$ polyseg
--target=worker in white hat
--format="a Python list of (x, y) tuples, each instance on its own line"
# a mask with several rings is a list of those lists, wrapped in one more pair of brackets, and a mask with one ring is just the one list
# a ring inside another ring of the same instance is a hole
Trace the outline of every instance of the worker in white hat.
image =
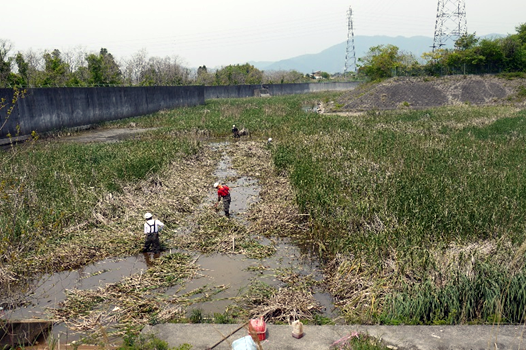
[(235, 138), (239, 138), (240, 136), (238, 128), (237, 129), (236, 125), (233, 125), (232, 128), (233, 137)]
[(225, 185), (222, 185), (218, 182), (214, 183), (214, 188), (217, 188), (218, 200), (214, 206), (217, 207), (217, 206), (221, 200), (223, 200), (223, 204), (225, 215), (228, 219), (230, 217), (229, 208), (230, 208), (231, 198), (229, 191), (229, 187)]
[(144, 216), (145, 221), (144, 226), (145, 240), (144, 244), (143, 253), (147, 253), (151, 247), (154, 253), (159, 255), (161, 248), (159, 237), (159, 232), (163, 229), (164, 225), (160, 220), (154, 219), (151, 213), (147, 212)]

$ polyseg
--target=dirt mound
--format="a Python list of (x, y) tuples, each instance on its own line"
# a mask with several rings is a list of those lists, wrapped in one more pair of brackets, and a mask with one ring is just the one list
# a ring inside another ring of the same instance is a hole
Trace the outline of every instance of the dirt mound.
[(467, 104), (472, 105), (495, 105), (512, 104), (525, 107), (526, 79), (506, 79), (493, 76), (451, 76), (442, 78), (426, 77), (397, 77), (378, 83), (364, 84), (344, 95), (329, 108), (333, 112), (357, 111), (375, 109), (422, 108)]

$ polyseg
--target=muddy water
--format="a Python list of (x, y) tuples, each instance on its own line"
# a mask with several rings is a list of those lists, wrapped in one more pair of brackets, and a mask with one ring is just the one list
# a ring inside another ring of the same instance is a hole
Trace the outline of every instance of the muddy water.
[[(316, 262), (302, 254), (299, 248), (294, 245), (287, 239), (274, 239), (273, 241), (260, 237), (260, 243), (264, 245), (275, 245), (277, 249), (274, 255), (265, 259), (250, 259), (242, 255), (217, 254), (199, 257), (197, 263), (205, 270), (201, 272), (203, 276), (188, 283), (182, 293), (205, 286), (224, 285), (229, 287), (215, 296), (213, 300), (192, 305), (190, 309), (200, 309), (206, 315), (225, 312), (232, 303), (234, 299), (242, 294), (251, 282), (260, 281), (271, 286), (278, 286), (282, 283), (276, 278), (277, 270), (290, 270), (302, 275), (311, 275), (318, 280), (322, 280), (322, 275)], [(224, 152), (214, 173), (219, 182), (226, 184), (231, 190), (231, 218), (243, 224), (248, 225), (246, 214), (250, 207), (259, 201), (260, 187), (257, 180), (249, 177), (239, 177), (236, 171), (232, 166), (230, 157)], [(325, 309), (325, 316), (332, 317), (332, 299), (328, 293), (319, 292), (313, 295)], [(219, 142), (209, 144), (215, 151), (220, 151), (224, 147), (228, 146), (228, 142)], [(204, 202), (204, 206), (217, 200), (217, 192), (213, 191)], [(189, 232), (189, 228), (182, 228), (183, 232)], [(168, 294), (176, 290), (174, 287)]]
[[(166, 295), (182, 294), (200, 287), (223, 285), (228, 288), (213, 296), (212, 300), (193, 304), (189, 308), (189, 313), (194, 309), (200, 309), (206, 315), (225, 312), (235, 299), (240, 296), (251, 282), (258, 280), (272, 286), (279, 286), (281, 282), (276, 277), (277, 270), (287, 269), (302, 275), (312, 275), (316, 280), (321, 280), (322, 276), (316, 263), (301, 253), (300, 249), (286, 239), (271, 240), (260, 237), (260, 243), (266, 245), (276, 245), (277, 251), (273, 256), (265, 259), (249, 259), (242, 255), (229, 255), (225, 254), (201, 255), (194, 252), (186, 252), (195, 256), (197, 265), (202, 269), (201, 276), (186, 283), (182, 291), (179, 286), (162, 292)], [(121, 259), (108, 259), (75, 271), (47, 275), (34, 282), (31, 288), (32, 292), (26, 295), (28, 306), (5, 311), (4, 318), (13, 320), (43, 318), (47, 319), (46, 308), (56, 308), (66, 297), (67, 290), (78, 289), (82, 290), (95, 289), (110, 283), (117, 283), (125, 277), (145, 271), (152, 259), (157, 257), (150, 254), (142, 254)], [(219, 181), (227, 184), (231, 189), (232, 202), (231, 207), (232, 220), (236, 220), (248, 226), (247, 212), (252, 204), (259, 200), (260, 187), (257, 180), (249, 177), (240, 177), (232, 167), (231, 161), (225, 151), (214, 174)], [(53, 336), (67, 342), (79, 339), (80, 335), (70, 330), (62, 323), (53, 328)], [(333, 318), (331, 296), (321, 291), (313, 295), (325, 308), (325, 316)], [(203, 202), (197, 212), (217, 200), (216, 191), (211, 187), (209, 195)], [(229, 143), (213, 143), (209, 145), (219, 151)], [(177, 228), (180, 233), (191, 232), (192, 226)], [(163, 254), (172, 253), (178, 250), (173, 248)]]

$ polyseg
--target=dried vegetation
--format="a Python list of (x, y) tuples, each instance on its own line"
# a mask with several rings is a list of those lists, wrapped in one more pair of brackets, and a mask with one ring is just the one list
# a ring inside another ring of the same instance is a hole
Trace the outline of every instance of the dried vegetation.
[[(121, 196), (106, 196), (97, 206), (96, 216), (104, 228), (97, 237), (111, 236), (119, 241), (117, 245), (123, 250), (123, 239), (134, 241), (134, 249), (128, 246), (129, 252), (136, 251), (142, 242), (142, 235), (137, 231), (138, 220), (144, 211), (152, 211), (168, 225), (177, 229), (163, 232), (162, 240), (166, 246), (185, 251), (191, 254), (243, 254), (249, 258), (264, 258), (274, 254), (276, 247), (272, 244), (264, 245), (259, 242), (261, 236), (292, 235), (301, 233), (306, 225), (293, 201), (294, 196), (287, 180), (274, 170), (268, 149), (260, 142), (247, 141), (228, 144), (215, 150), (205, 146), (198, 155), (187, 161), (175, 162), (165, 171), (126, 188)], [(208, 286), (180, 295), (165, 296), (162, 291), (169, 287), (178, 286), (178, 290), (184, 290), (185, 280), (200, 277), (197, 257), (193, 262), (189, 255), (168, 254), (159, 259), (145, 272), (95, 290), (82, 291), (78, 290), (69, 291), (67, 300), (56, 309), (52, 310), (54, 317), (65, 322), (73, 329), (96, 332), (101, 326), (122, 330), (126, 327), (140, 327), (140, 325), (186, 319), (186, 306), (209, 300), (227, 286)], [(207, 197), (212, 190), (210, 185), (214, 180), (212, 174), (222, 152), (226, 152), (231, 159), (239, 178), (244, 176), (257, 179), (261, 187), (260, 198), (249, 210), (247, 221), (228, 219), (214, 211)], [(311, 288), (304, 284), (289, 283), (283, 289), (271, 288), (272, 293), (258, 303), (246, 303), (240, 298), (236, 301), (250, 307), (242, 311), (238, 316), (264, 315), (268, 322), (295, 319), (312, 319), (314, 314), (321, 312), (321, 306), (312, 296)], [(113, 248), (107, 240), (98, 243), (109, 249)], [(83, 233), (86, 237), (95, 235), (92, 231)], [(252, 298), (245, 294), (244, 300)]]

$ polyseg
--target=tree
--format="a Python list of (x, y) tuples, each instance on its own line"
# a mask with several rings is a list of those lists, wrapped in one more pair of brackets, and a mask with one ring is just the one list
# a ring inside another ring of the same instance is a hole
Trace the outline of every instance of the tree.
[(215, 74), (215, 78), (214, 85), (229, 85), (252, 84), (261, 84), (263, 80), (263, 72), (251, 65), (247, 63), (243, 65), (230, 65), (219, 70)]
[(263, 83), (270, 84), (276, 84), (297, 83), (306, 82), (310, 80), (310, 78), (307, 78), (304, 74), (299, 72), (295, 70), (287, 71), (282, 70), (278, 71), (264, 71)]
[(497, 70), (504, 67), (504, 53), (500, 44), (498, 40), (482, 39), (479, 44), (477, 49), (479, 54), (485, 58), (485, 62), (487, 70)]
[(29, 72), (29, 64), (26, 62), (22, 53), (18, 52), (16, 56), (15, 61), (17, 65), (20, 78), (19, 85), (23, 86), (27, 86), (28, 84), (29, 78), (28, 80)]
[(23, 58), (25, 62), (28, 66), (27, 73), (27, 86), (39, 86), (40, 82), (45, 79), (45, 64), (42, 52), (36, 52), (32, 50), (29, 50), (22, 54)]
[(174, 86), (187, 84), (189, 80), (189, 71), (178, 63), (178, 59), (175, 55), (174, 57), (168, 57), (162, 58), (154, 57), (150, 58), (149, 62), (149, 70), (155, 77), (154, 81), (154, 85), (161, 85)]
[(526, 23), (523, 23), (516, 27), (517, 35), (518, 38), (523, 45), (526, 45)]
[(44, 77), (40, 84), (46, 86), (64, 86), (68, 84), (70, 70), (69, 65), (62, 60), (60, 51), (56, 49), (50, 53), (46, 52), (43, 56), (45, 63), (45, 72)]
[(146, 56), (136, 56), (134, 60), (128, 63), (125, 71), (127, 80), (132, 80), (135, 84), (143, 86), (172, 86), (188, 84), (190, 74), (189, 70), (180, 65), (177, 57), (168, 57), (162, 58), (156, 57), (152, 57), (146, 62), (145, 60)]
[(125, 66), (123, 74), (123, 78), (125, 83), (129, 85), (139, 85), (142, 73), (146, 69), (147, 65), (147, 50), (143, 49), (132, 55), (130, 59), (125, 61)]
[(505, 38), (501, 39), (501, 46), (504, 57), (504, 70), (508, 72), (522, 72), (526, 71), (526, 47), (520, 42), (519, 36), (515, 35), (512, 35)]
[(209, 73), (207, 67), (204, 65), (198, 67), (197, 72), (196, 83), (200, 85), (212, 85), (214, 81), (214, 75)]
[(364, 74), (373, 80), (387, 78), (393, 76), (393, 73), (398, 72), (395, 74), (406, 74), (412, 70), (418, 63), (412, 54), (400, 52), (398, 46), (390, 45), (382, 45), (371, 47), (365, 57), (358, 59), (361, 64), (359, 68), (359, 72)]
[(476, 33), (472, 33), (474, 34), (465, 34), (461, 36), (456, 40), (454, 45), (457, 50), (467, 50), (472, 48), (478, 43), (479, 39), (477, 38), (476, 37)]
[(89, 83), (95, 85), (120, 85), (122, 82), (122, 74), (118, 65), (111, 54), (105, 48), (101, 48), (99, 55), (93, 54), (89, 54), (86, 58), (88, 65), (88, 71), (90, 75), (89, 79)]
[(0, 87), (5, 87), (10, 85), (11, 75), (11, 71), (13, 58), (9, 56), (9, 54), (12, 48), (12, 43), (7, 40), (0, 39)]

